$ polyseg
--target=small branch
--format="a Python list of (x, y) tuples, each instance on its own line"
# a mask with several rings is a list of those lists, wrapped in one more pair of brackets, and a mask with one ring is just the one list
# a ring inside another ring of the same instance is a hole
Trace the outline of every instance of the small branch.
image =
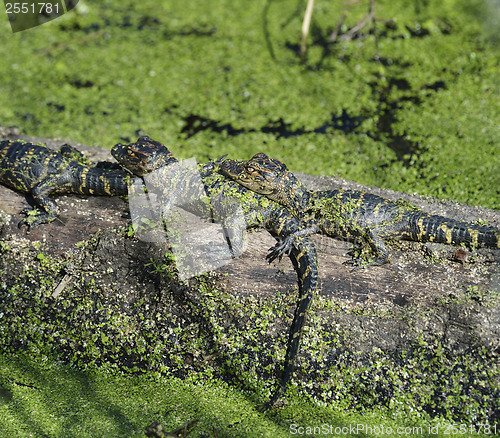
[[(350, 41), (356, 37), (361, 39), (367, 36), (371, 26), (373, 26), (373, 32), (375, 36), (375, 43), (377, 47), (376, 22), (381, 21), (387, 24), (396, 22), (393, 20), (386, 20), (375, 17), (376, 0), (369, 0), (368, 11), (358, 23), (344, 34), (339, 36), (341, 28), (348, 14), (346, 11), (339, 21), (335, 29), (330, 36), (329, 43), (334, 43), (339, 40), (346, 41)], [(352, 0), (341, 4), (344, 6), (351, 6), (360, 3), (365, 0)], [(368, 27), (368, 31), (364, 34), (363, 32), (364, 27)]]
[(300, 51), (300, 56), (302, 61), (304, 61), (307, 53), (307, 38), (309, 31), (310, 25), (314, 4), (314, 0), (308, 0), (303, 22), (302, 27), (302, 31)]
[(2, 378), (11, 383), (15, 385), (24, 387), (32, 389), (40, 390), (42, 389), (38, 387), (30, 384), (26, 384), (15, 380), (7, 377), (4, 377), (0, 376)]
[(357, 34), (361, 34), (361, 29), (370, 24), (374, 21), (375, 17), (375, 0), (370, 0), (370, 4), (368, 13), (363, 18), (357, 25), (352, 28), (345, 34), (339, 38), (343, 40), (348, 41), (355, 37)]

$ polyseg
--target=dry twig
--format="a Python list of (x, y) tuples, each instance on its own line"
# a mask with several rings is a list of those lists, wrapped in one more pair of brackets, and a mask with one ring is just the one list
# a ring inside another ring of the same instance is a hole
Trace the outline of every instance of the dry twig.
[(311, 19), (314, 5), (314, 0), (308, 0), (306, 10), (303, 21), (302, 28), (302, 32), (300, 50), (300, 57), (304, 62), (307, 52), (307, 36), (308, 36)]

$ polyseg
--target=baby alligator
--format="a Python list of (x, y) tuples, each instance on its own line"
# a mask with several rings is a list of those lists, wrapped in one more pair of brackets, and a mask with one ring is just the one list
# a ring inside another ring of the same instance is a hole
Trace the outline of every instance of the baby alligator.
[(28, 215), (18, 225), (26, 224), (29, 229), (40, 224), (52, 222), (59, 215), (59, 209), (56, 203), (48, 197), (52, 194), (58, 194), (69, 193), (91, 195), (107, 195), (111, 196), (127, 194), (126, 172), (118, 168), (113, 168), (113, 163), (108, 163), (110, 168), (98, 167), (90, 167), (82, 163), (84, 157), (79, 151), (68, 145), (63, 145), (58, 153), (46, 147), (22, 141), (0, 141), (0, 183), (15, 190), (28, 194), (34, 202), (35, 210), (26, 209), (22, 212)]
[[(281, 161), (269, 157), (263, 153), (258, 153), (248, 161), (225, 160), (220, 165), (220, 171), (240, 184), (285, 206), (308, 227), (299, 231), (297, 235), (317, 232), (329, 236), (364, 242), (363, 249), (370, 249), (375, 258), (368, 262), (362, 263), (360, 252), (349, 262), (360, 267), (389, 263), (390, 255), (384, 243), (384, 239), (403, 239), (417, 241), (427, 241), (451, 244), (465, 244), (472, 248), (481, 246), (500, 248), (500, 230), (493, 227), (480, 226), (426, 213), (404, 202), (393, 202), (378, 196), (361, 191), (341, 190), (312, 191), (307, 189)], [(294, 236), (290, 235), (274, 252), (272, 258), (279, 256), (289, 248)]]
[[(228, 228), (228, 235), (233, 236), (239, 232), (231, 229), (233, 224), (225, 222), (227, 212), (232, 210), (233, 205), (225, 203), (229, 199), (236, 199), (238, 206), (242, 208), (247, 228), (261, 227), (266, 229), (277, 239), (283, 239), (291, 235), (299, 235), (300, 223), (287, 209), (268, 199), (247, 189), (217, 172), (217, 165), (208, 165), (202, 168), (200, 174), (187, 174), (182, 184), (183, 191), (191, 197), (184, 200), (182, 208), (203, 217), (217, 220)], [(294, 362), (299, 349), (299, 343), (306, 312), (317, 288), (317, 262), (316, 251), (311, 239), (307, 237), (295, 239), (290, 248), (290, 258), (298, 277), (299, 297), (289, 335), (283, 372), (277, 388), (264, 409), (271, 407), (282, 395), (293, 372)], [(146, 137), (140, 137), (137, 142), (128, 145), (118, 144), (113, 147), (112, 155), (122, 166), (139, 176), (143, 176), (149, 173), (148, 183), (159, 191), (165, 220), (167, 214), (166, 210), (170, 204), (171, 193), (168, 181), (157, 172), (150, 172), (177, 162), (175, 158), (165, 146)], [(207, 205), (206, 198), (207, 192), (212, 205)], [(199, 178), (201, 173), (202, 185)]]

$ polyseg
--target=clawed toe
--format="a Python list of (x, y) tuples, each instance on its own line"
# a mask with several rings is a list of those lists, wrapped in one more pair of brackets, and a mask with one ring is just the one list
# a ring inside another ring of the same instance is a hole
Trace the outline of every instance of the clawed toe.
[(276, 247), (269, 248), (269, 252), (266, 257), (266, 260), (270, 263), (277, 259), (281, 262), (284, 252), (280, 247), (274, 246)]
[(345, 265), (350, 265), (354, 266), (351, 272), (353, 272), (372, 266), (380, 266), (389, 262), (389, 257), (379, 257), (373, 260), (369, 261), (365, 261), (360, 258), (355, 257), (342, 263)]
[(269, 248), (269, 253), (266, 257), (267, 261), (270, 263), (277, 259), (281, 260), (284, 254), (290, 255), (293, 245), (293, 239), (288, 236), (282, 240), (278, 244), (273, 247)]
[(27, 233), (31, 232), (31, 229), (41, 224), (50, 223), (57, 217), (52, 215), (45, 212), (41, 212), (35, 209), (25, 208), (20, 212), (27, 217), (18, 222), (18, 227), (20, 230), (23, 226), (27, 226)]

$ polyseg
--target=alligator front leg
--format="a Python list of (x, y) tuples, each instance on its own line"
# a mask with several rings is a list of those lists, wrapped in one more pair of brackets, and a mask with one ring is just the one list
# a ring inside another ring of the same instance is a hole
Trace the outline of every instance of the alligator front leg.
[(17, 224), (20, 229), (23, 225), (27, 225), (27, 231), (29, 232), (31, 228), (35, 227), (41, 224), (49, 223), (56, 219), (59, 213), (59, 209), (55, 201), (49, 198), (48, 194), (54, 190), (56, 186), (52, 178), (48, 178), (34, 186), (29, 195), (36, 208), (31, 209), (27, 208), (23, 209), (21, 213), (27, 216)]
[(281, 260), (284, 254), (290, 255), (294, 246), (296, 241), (301, 238), (309, 236), (318, 232), (318, 226), (310, 226), (298, 230), (287, 236), (279, 240), (277, 244), (269, 249), (269, 252), (266, 258), (269, 263), (273, 262), (277, 258)]

